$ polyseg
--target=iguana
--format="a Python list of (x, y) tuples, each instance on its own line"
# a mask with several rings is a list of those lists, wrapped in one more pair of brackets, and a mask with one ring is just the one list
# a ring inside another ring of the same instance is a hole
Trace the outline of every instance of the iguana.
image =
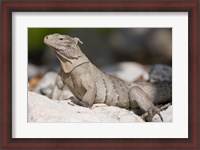
[(44, 43), (53, 49), (56, 55), (59, 60), (61, 65), (61, 69), (58, 75), (53, 89), (51, 95), (51, 99), (66, 99), (68, 98), (62, 95), (65, 95), (65, 89), (69, 88), (75, 97), (71, 100), (79, 105), (86, 107), (90, 107), (96, 103), (104, 103), (108, 105), (116, 106), (127, 109), (135, 108), (139, 107), (143, 112), (149, 112), (146, 118), (146, 121), (151, 121), (154, 115), (156, 114), (160, 115), (159, 110), (154, 104), (165, 103), (171, 100), (172, 96), (172, 84), (169, 82), (157, 82), (153, 83), (147, 82), (126, 82), (111, 75), (105, 73), (101, 71), (94, 65), (91, 62), (84, 54), (81, 50), (78, 44), (82, 43), (79, 38), (73, 38), (67, 35), (63, 35), (55, 33), (44, 37)]

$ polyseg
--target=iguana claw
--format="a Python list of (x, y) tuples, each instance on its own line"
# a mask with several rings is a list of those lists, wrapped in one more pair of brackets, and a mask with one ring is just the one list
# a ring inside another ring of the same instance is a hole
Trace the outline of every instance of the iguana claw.
[(74, 97), (70, 97), (70, 100), (74, 103), (80, 106), (86, 107), (90, 107), (90, 105), (77, 99)]
[(141, 116), (144, 120), (148, 122), (152, 122), (153, 117), (157, 114), (160, 118), (163, 123), (163, 118), (161, 114), (160, 115), (160, 110), (158, 109), (151, 109), (149, 110)]

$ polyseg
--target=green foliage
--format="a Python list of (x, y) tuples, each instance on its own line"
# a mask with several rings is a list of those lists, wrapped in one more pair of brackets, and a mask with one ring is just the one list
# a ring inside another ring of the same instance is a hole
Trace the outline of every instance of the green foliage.
[(78, 30), (91, 30), (99, 34), (107, 34), (113, 31), (113, 29), (111, 28), (79, 28), (28, 28), (28, 46), (29, 54), (32, 53), (36, 53), (43, 50), (45, 46), (43, 42), (44, 37), (49, 34), (57, 33), (64, 34), (69, 34)]
[(43, 42), (44, 37), (49, 34), (58, 33), (66, 33), (70, 31), (71, 30), (73, 29), (59, 28), (29, 28), (28, 31), (28, 49), (30, 53), (33, 52), (35, 52), (43, 50), (44, 46), (45, 46)]

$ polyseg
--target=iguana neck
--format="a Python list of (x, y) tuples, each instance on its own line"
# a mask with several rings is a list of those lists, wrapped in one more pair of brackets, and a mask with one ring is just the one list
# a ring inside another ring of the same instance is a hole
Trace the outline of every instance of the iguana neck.
[(69, 73), (76, 67), (84, 63), (89, 63), (89, 60), (84, 54), (80, 56), (77, 58), (73, 58), (73, 59), (60, 56), (58, 54), (55, 56), (57, 56), (61, 64), (62, 69), (65, 73)]

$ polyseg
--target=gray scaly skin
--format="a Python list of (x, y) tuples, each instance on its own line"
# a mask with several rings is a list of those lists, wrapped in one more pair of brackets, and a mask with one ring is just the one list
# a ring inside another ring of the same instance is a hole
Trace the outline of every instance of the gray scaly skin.
[(116, 106), (127, 109), (139, 107), (143, 112), (149, 112), (149, 116), (145, 119), (150, 122), (155, 114), (159, 114), (159, 110), (154, 104), (166, 103), (171, 100), (172, 96), (172, 84), (169, 82), (157, 82), (153, 83), (147, 82), (139, 82), (135, 83), (131, 82), (126, 82), (103, 72), (96, 68), (82, 52), (78, 44), (82, 42), (77, 38), (73, 38), (69, 36), (55, 33), (56, 34), (47, 35), (44, 39), (44, 43), (53, 49), (56, 55), (60, 62), (61, 66), (61, 70), (57, 77), (55, 85), (51, 94), (51, 99), (60, 99), (60, 100), (70, 98), (65, 95), (65, 91), (69, 88), (76, 98), (71, 99), (77, 104), (86, 107), (90, 107), (96, 103), (104, 103), (108, 105)]

